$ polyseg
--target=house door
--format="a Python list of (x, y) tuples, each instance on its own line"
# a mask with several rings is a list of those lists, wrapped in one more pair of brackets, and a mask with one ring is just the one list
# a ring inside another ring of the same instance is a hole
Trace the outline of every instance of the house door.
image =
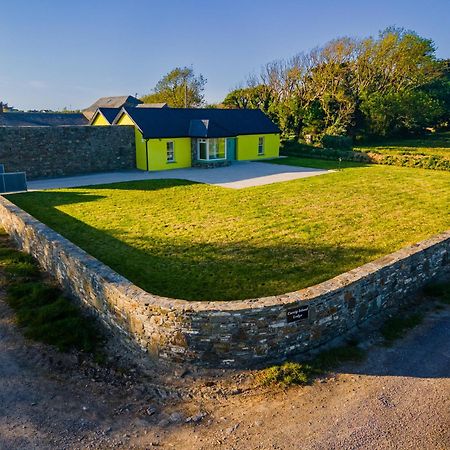
[(236, 160), (236, 138), (228, 138), (227, 137), (226, 142), (227, 160), (232, 161)]

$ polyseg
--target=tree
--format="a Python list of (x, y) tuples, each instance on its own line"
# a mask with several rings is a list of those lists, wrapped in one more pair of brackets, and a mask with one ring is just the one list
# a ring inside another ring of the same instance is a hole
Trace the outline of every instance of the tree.
[(443, 113), (443, 108), (439, 101), (428, 94), (420, 90), (415, 90), (402, 93), (393, 92), (388, 94), (376, 93), (371, 94), (362, 104), (361, 108), (367, 121), (367, 134), (377, 136), (389, 136), (420, 132), (436, 123), (436, 121)]
[(243, 109), (241, 108), (258, 109), (265, 111), (269, 109), (271, 102), (271, 94), (268, 88), (262, 84), (236, 89), (229, 93), (224, 99), (223, 104), (225, 107)]
[(301, 53), (289, 59), (270, 62), (264, 66), (256, 80), (252, 79), (248, 86), (232, 91), (223, 102), (230, 107), (259, 107), (276, 121), (285, 137), (299, 137), (306, 134), (316, 135), (317, 139), (326, 134), (340, 135), (373, 134), (384, 136), (406, 132), (419, 132), (428, 126), (448, 126), (450, 111), (449, 63), (436, 60), (434, 43), (430, 40), (419, 36), (414, 32), (400, 28), (390, 27), (381, 32), (376, 38), (357, 39), (345, 37), (333, 40), (306, 53)]
[(204, 103), (204, 88), (207, 80), (200, 74), (196, 76), (192, 67), (177, 67), (164, 76), (156, 85), (152, 93), (143, 96), (141, 99), (144, 103), (157, 103), (164, 102), (173, 107), (201, 107)]

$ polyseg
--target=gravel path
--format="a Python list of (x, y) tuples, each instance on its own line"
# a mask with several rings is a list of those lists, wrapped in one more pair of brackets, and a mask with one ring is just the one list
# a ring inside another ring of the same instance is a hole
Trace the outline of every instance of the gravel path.
[(146, 381), (129, 381), (116, 375), (98, 376), (70, 357), (62, 356), (47, 347), (25, 341), (13, 323), (10, 311), (0, 299), (0, 450), (23, 449), (132, 448), (223, 449), (450, 449), (450, 308), (430, 313), (423, 323), (393, 348), (373, 347), (365, 364), (345, 366), (326, 380), (320, 380), (312, 386), (281, 391), (253, 389), (238, 391), (239, 382), (245, 374), (233, 373), (231, 384), (221, 385), (221, 381), (206, 384), (197, 377), (182, 377), (189, 399), (174, 402), (161, 393), (157, 396), (153, 388), (145, 385)]

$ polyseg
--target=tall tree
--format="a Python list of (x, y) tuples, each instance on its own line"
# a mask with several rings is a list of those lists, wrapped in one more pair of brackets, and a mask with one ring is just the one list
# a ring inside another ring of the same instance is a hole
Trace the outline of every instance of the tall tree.
[(177, 67), (164, 76), (156, 85), (152, 93), (143, 96), (141, 99), (144, 103), (155, 103), (164, 102), (173, 107), (201, 107), (204, 103), (204, 88), (207, 81), (201, 74), (196, 75), (192, 67)]
[(407, 132), (418, 132), (434, 124), (447, 123), (449, 115), (449, 101), (448, 64), (436, 60), (434, 42), (411, 31), (390, 27), (383, 31), (375, 38), (357, 39), (345, 37), (333, 40), (322, 46), (289, 59), (270, 62), (263, 67), (257, 80), (252, 80), (247, 87), (232, 91), (224, 102), (232, 107), (260, 107), (278, 123), (284, 135), (297, 138), (302, 134), (315, 134), (319, 137), (324, 134), (353, 135), (359, 133), (385, 135)]

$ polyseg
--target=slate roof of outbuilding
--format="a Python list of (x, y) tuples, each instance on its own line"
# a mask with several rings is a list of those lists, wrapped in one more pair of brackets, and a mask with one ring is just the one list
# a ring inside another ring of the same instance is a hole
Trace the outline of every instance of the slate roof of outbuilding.
[(142, 101), (133, 96), (127, 95), (129, 96), (122, 96), (104, 97), (100, 98), (90, 106), (86, 108), (82, 111), (85, 116), (88, 120), (91, 120), (98, 108), (120, 108), (125, 106), (129, 107), (133, 107), (138, 105), (142, 103)]
[(169, 107), (167, 103), (163, 102), (159, 103), (141, 103), (136, 106), (138, 108), (165, 108)]
[(88, 120), (80, 113), (43, 113), (11, 112), (8, 112), (0, 114), (0, 126), (5, 127), (20, 127), (43, 126), (49, 127), (50, 126), (77, 126), (88, 125)]
[[(211, 138), (220, 137), (229, 137), (250, 134), (265, 134), (280, 133), (279, 129), (261, 110), (255, 109), (207, 109), (163, 108), (159, 109), (153, 108), (125, 108), (121, 110), (130, 116), (142, 133), (144, 138), (207, 137)], [(115, 120), (116, 123), (122, 114), (119, 114)]]

